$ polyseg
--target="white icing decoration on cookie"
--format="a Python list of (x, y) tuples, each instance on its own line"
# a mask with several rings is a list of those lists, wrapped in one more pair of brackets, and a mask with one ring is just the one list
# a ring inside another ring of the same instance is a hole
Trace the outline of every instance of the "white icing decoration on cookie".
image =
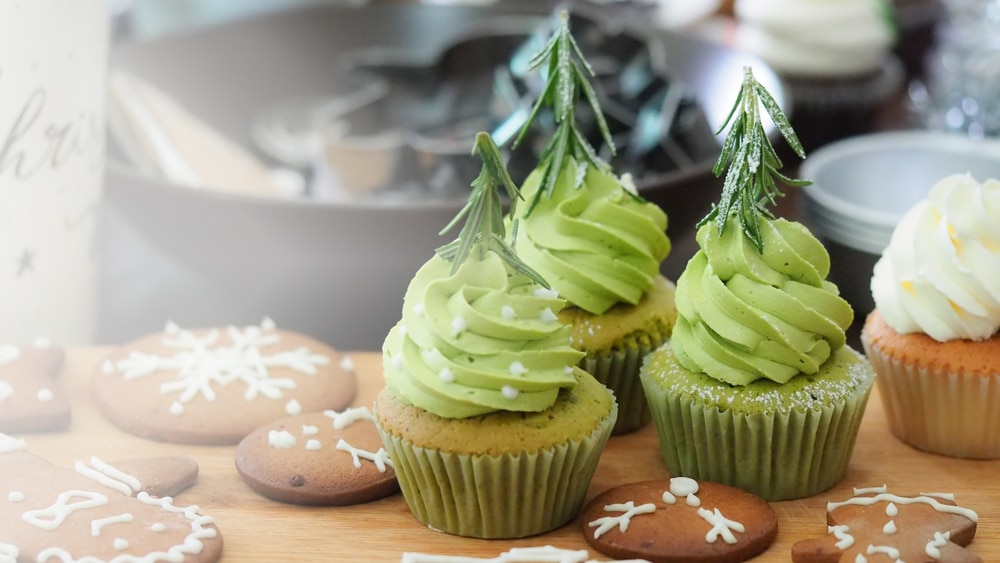
[(515, 361), (510, 364), (509, 369), (509, 373), (515, 376), (519, 376), (523, 375), (529, 371), (520, 361)]
[(961, 515), (966, 517), (974, 522), (978, 522), (978, 516), (976, 512), (972, 510), (957, 506), (945, 505), (933, 498), (928, 496), (921, 496), (910, 498), (904, 497), (884, 492), (871, 497), (854, 497), (845, 501), (839, 502), (829, 502), (827, 506), (828, 511), (832, 511), (840, 507), (848, 505), (857, 505), (866, 506), (874, 504), (878, 502), (892, 502), (905, 505), (910, 504), (921, 503), (929, 505), (939, 512)]
[(8, 383), (4, 381), (0, 381), (0, 402), (5, 401), (13, 395), (13, 387)]
[(306, 449), (312, 451), (316, 451), (321, 449), (322, 445), (320, 441), (315, 439), (309, 439), (306, 443)]
[(514, 320), (516, 316), (516, 312), (511, 306), (507, 305), (503, 305), (501, 309), (501, 315), (502, 319), (506, 321), (510, 321)]
[[(79, 490), (71, 490), (60, 493), (53, 504), (45, 508), (24, 512), (21, 517), (24, 521), (41, 529), (52, 531), (58, 528), (69, 515), (76, 511), (106, 505), (109, 501), (107, 497), (99, 493)], [(83, 500), (71, 501), (76, 498), (82, 498)], [(46, 560), (39, 555), (39, 560)]]
[(9, 345), (0, 345), (0, 365), (14, 362), (21, 357), (21, 350), (17, 346)]
[(542, 310), (539, 316), (539, 320), (544, 323), (550, 324), (548, 323), (558, 322), (558, 317), (550, 308), (546, 307), (546, 308)]
[(855, 539), (849, 532), (850, 530), (848, 525), (837, 525), (835, 526), (828, 526), (828, 532), (833, 534), (838, 541), (835, 543), (835, 547), (841, 550), (845, 550), (855, 544)]
[(886, 507), (885, 514), (890, 517), (895, 517), (899, 514), (898, 508), (895, 504), (890, 502)]
[(178, 333), (182, 330), (177, 324), (172, 321), (168, 320), (165, 324), (164, 328), (164, 332), (169, 335), (173, 335)]
[(952, 502), (955, 502), (955, 497), (954, 493), (933, 492), (927, 493), (921, 492), (920, 495), (938, 498)]
[(933, 539), (926, 544), (925, 549), (925, 553), (930, 557), (934, 559), (940, 559), (941, 555), (940, 548), (944, 547), (950, 542), (950, 531), (943, 532), (934, 532)]
[(676, 503), (676, 498), (673, 494), (668, 491), (664, 491), (661, 498), (664, 503), (671, 505)]
[(25, 498), (24, 494), (19, 491), (11, 491), (8, 495), (8, 501), (12, 503), (22, 502)]
[(883, 533), (889, 535), (897, 533), (898, 530), (894, 520), (890, 520), (890, 521), (886, 523), (883, 527)]
[(701, 505), (701, 501), (696, 495), (699, 489), (698, 483), (693, 479), (685, 477), (675, 477), (670, 480), (669, 490), (675, 497), (686, 497), (686, 502), (689, 506), (698, 507)]
[(855, 559), (855, 563), (867, 563), (867, 560), (861, 553), (857, 554)]
[(37, 393), (37, 400), (44, 403), (51, 402), (54, 398), (54, 394), (50, 389), (46, 388), (40, 388)]
[(371, 412), (367, 407), (352, 407), (340, 412), (329, 410), (324, 411), (323, 414), (333, 420), (333, 427), (338, 430), (343, 429), (358, 421), (363, 420), (374, 421), (374, 417)]
[(293, 398), (285, 405), (285, 411), (290, 415), (297, 415), (302, 412), (302, 408), (300, 404), (297, 400)]
[(123, 538), (116, 538), (113, 543), (113, 547), (117, 550), (122, 551), (126, 549), (130, 546), (129, 542)]
[(103, 485), (116, 490), (128, 496), (142, 489), (142, 485), (139, 479), (112, 466), (104, 462), (94, 455), (90, 460), (91, 467), (88, 467), (78, 460), (75, 465), (75, 470), (79, 473), (98, 482)]
[(91, 522), (91, 537), (99, 537), (104, 527), (110, 524), (121, 523), (129, 523), (134, 521), (134, 516), (130, 513), (124, 513), (93, 520)]
[(19, 552), (18, 548), (14, 545), (0, 542), (0, 563), (17, 563)]
[(297, 442), (296, 437), (289, 432), (284, 430), (271, 430), (268, 434), (268, 443), (273, 447), (280, 449), (288, 449), (293, 447)]
[[(441, 555), (406, 552), (402, 554), (401, 563), (522, 563), (526, 562), (549, 563), (598, 563), (590, 558), (587, 550), (570, 550), (557, 548), (550, 545), (541, 547), (535, 547), (513, 548), (495, 557), (483, 558), (464, 556)], [(612, 560), (618, 563), (647, 563), (642, 560)]]
[(113, 363), (109, 359), (105, 359), (101, 366), (101, 371), (103, 374), (112, 375), (115, 371), (115, 367)]
[(51, 347), (52, 343), (51, 339), (44, 337), (39, 337), (34, 340), (33, 345), (36, 348), (47, 348)]
[(17, 451), (22, 451), (26, 449), (26, 443), (24, 439), (15, 438), (6, 434), (0, 433), (0, 454), (2, 454)]
[(179, 416), (183, 414), (185, 410), (184, 406), (178, 401), (174, 401), (169, 408), (169, 413), (175, 416)]
[(341, 438), (336, 445), (336, 450), (348, 452), (353, 457), (353, 464), (356, 469), (361, 467), (360, 459), (365, 459), (373, 462), (380, 473), (384, 473), (387, 467), (393, 467), (393, 463), (389, 457), (388, 453), (383, 447), (374, 453), (356, 448), (351, 445)]
[(609, 512), (622, 512), (622, 514), (615, 516), (605, 516), (588, 523), (588, 526), (597, 528), (594, 532), (594, 539), (599, 538), (607, 532), (617, 526), (621, 533), (626, 532), (632, 517), (641, 514), (646, 514), (655, 512), (656, 508), (654, 504), (646, 503), (635, 507), (634, 501), (629, 501), (625, 503), (619, 503), (606, 505), (603, 509)]
[(741, 533), (745, 532), (745, 528), (741, 523), (728, 519), (716, 507), (712, 512), (704, 508), (698, 508), (698, 515), (714, 527), (707, 533), (705, 538), (707, 543), (714, 543), (721, 536), (726, 543), (734, 544), (738, 541), (732, 531)]
[(267, 332), (276, 331), (277, 327), (276, 323), (269, 317), (265, 316), (262, 320), (260, 327), (263, 331), (269, 331)]
[(302, 425), (302, 434), (306, 436), (315, 435), (319, 434), (319, 427), (312, 425)]
[(881, 554), (885, 554), (890, 558), (896, 560), (900, 557), (900, 551), (894, 547), (888, 546), (882, 546), (868, 545), (866, 552), (868, 555)]
[(280, 343), (281, 338), (279, 334), (254, 326), (240, 328), (229, 326), (226, 333), (233, 344), (227, 346), (217, 345), (220, 331), (214, 330), (202, 337), (195, 336), (193, 332), (181, 329), (169, 330), (169, 325), (162, 340), (163, 345), (178, 350), (171, 356), (161, 356), (133, 350), (128, 357), (119, 361), (114, 367), (126, 379), (134, 379), (165, 371), (176, 373), (174, 378), (160, 385), (159, 391), (164, 394), (178, 393), (177, 401), (183, 405), (199, 395), (210, 401), (216, 400), (215, 386), (225, 386), (238, 381), (246, 386), (244, 398), (249, 401), (261, 396), (274, 400), (282, 398), (284, 390), (294, 389), (297, 385), (293, 379), (273, 377), (270, 370), (274, 368), (285, 368), (308, 375), (317, 374), (317, 366), (329, 364), (329, 357), (310, 352), (306, 347), (282, 351), (263, 353), (260, 349)]
[(887, 492), (887, 486), (883, 484), (882, 486), (873, 487), (865, 488), (853, 488), (855, 496), (865, 494), (869, 494), (874, 493), (878, 494)]
[(166, 529), (166, 525), (160, 522), (156, 522), (151, 525), (150, 528), (151, 531), (159, 533), (165, 531)]
[(344, 354), (339, 365), (341, 369), (351, 372), (355, 371), (356, 367), (354, 362), (352, 358)]
[(509, 400), (515, 400), (519, 395), (519, 390), (516, 389), (508, 385), (504, 385), (501, 390), (501, 393), (503, 397)]

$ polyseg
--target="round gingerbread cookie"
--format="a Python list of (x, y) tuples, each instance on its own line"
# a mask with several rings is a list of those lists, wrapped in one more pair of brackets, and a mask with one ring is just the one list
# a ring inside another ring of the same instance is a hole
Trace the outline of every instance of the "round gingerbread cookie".
[(139, 436), (166, 442), (225, 445), (237, 443), (250, 432), (268, 422), (300, 413), (344, 408), (354, 397), (356, 390), (355, 376), (341, 354), (321, 342), (302, 334), (278, 329), (268, 318), (258, 326), (187, 330), (169, 323), (163, 332), (150, 335), (116, 349), (98, 367), (93, 379), (94, 399), (103, 415), (122, 430)]
[(744, 490), (716, 483), (696, 481), (685, 476), (672, 479), (632, 483), (613, 488), (592, 499), (582, 512), (583, 531), (588, 543), (596, 550), (616, 558), (637, 558), (659, 563), (696, 561), (706, 563), (732, 563), (744, 561), (766, 550), (776, 537), (778, 523), (776, 514), (767, 502)]
[[(128, 473), (97, 458), (77, 461), (73, 468), (58, 467), (26, 451), (24, 442), (0, 433), (0, 561), (183, 561), (187, 563), (210, 563), (218, 560), (222, 552), (223, 540), (211, 517), (201, 513), (197, 506), (185, 506), (166, 496), (158, 497), (149, 493), (144, 484), (146, 478), (156, 481), (167, 490), (178, 490), (190, 477), (186, 464), (164, 464), (156, 457), (143, 464), (133, 459), (128, 465), (138, 473)], [(181, 474), (170, 474), (176, 467), (183, 470)]]
[(0, 432), (13, 433), (65, 430), (71, 423), (71, 410), (69, 398), (54, 379), (61, 370), (65, 359), (63, 349), (50, 347), (47, 342), (41, 341), (32, 346), (0, 345)]
[(392, 463), (383, 447), (370, 411), (360, 406), (339, 412), (310, 413), (287, 418), (267, 424), (251, 433), (241, 441), (235, 452), (236, 468), (248, 485), (263, 496), (294, 504), (321, 505), (346, 505), (367, 502), (393, 494), (399, 490)]

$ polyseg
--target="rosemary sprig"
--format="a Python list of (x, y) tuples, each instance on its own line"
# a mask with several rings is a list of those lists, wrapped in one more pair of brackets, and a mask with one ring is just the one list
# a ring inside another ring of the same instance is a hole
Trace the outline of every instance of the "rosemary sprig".
[(800, 158), (805, 158), (805, 152), (789, 121), (769, 92), (754, 77), (751, 69), (748, 65), (744, 70), (743, 82), (733, 107), (717, 133), (733, 123), (724, 141), (721, 153), (712, 171), (718, 178), (728, 163), (720, 201), (699, 224), (699, 226), (715, 218), (721, 235), (729, 215), (735, 212), (745, 235), (761, 253), (764, 249), (759, 226), (759, 217), (774, 218), (767, 208), (783, 195), (774, 183), (776, 178), (786, 185), (796, 187), (808, 185), (811, 181), (788, 178), (777, 171), (783, 166), (763, 127), (760, 109), (762, 104), (780, 133)]
[(472, 189), (467, 204), (439, 234), (443, 235), (457, 225), (462, 218), (467, 218), (457, 239), (436, 249), (436, 253), (444, 259), (453, 263), (450, 273), (454, 274), (473, 252), (477, 251), (481, 260), (489, 250), (495, 252), (513, 268), (548, 289), (549, 284), (536, 272), (519, 259), (514, 250), (518, 221), (513, 219), (510, 243), (505, 240), (504, 214), (498, 189), (501, 185), (506, 190), (510, 203), (510, 215), (514, 214), (520, 193), (510, 177), (499, 150), (489, 133), (478, 132), (472, 152), (481, 158), (483, 166), (477, 178), (471, 183)]
[(567, 156), (571, 156), (580, 161), (585, 160), (594, 166), (603, 170), (610, 170), (610, 166), (599, 158), (595, 150), (577, 127), (575, 112), (581, 91), (593, 111), (603, 139), (613, 155), (615, 148), (608, 126), (588, 77), (594, 76), (594, 71), (584, 57), (569, 29), (569, 15), (565, 9), (559, 12), (559, 21), (556, 29), (545, 47), (530, 60), (529, 67), (534, 70), (547, 63), (546, 86), (538, 98), (513, 145), (515, 149), (521, 142), (542, 108), (548, 106), (552, 108), (556, 125), (556, 132), (540, 156), (539, 168), (543, 170), (542, 186), (529, 205), (529, 212), (537, 202), (541, 192), (552, 195), (560, 171)]

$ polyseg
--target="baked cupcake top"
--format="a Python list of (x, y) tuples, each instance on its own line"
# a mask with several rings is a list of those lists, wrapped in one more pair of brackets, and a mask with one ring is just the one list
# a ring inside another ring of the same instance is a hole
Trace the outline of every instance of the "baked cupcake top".
[(836, 286), (825, 279), (829, 271), (829, 256), (820, 242), (801, 224), (774, 218), (765, 206), (781, 195), (775, 186), (775, 177), (790, 185), (804, 185), (777, 172), (782, 165), (762, 128), (758, 106), (761, 102), (787, 141), (800, 156), (804, 156), (801, 145), (780, 109), (747, 67), (742, 88), (731, 118), (735, 117), (715, 169), (718, 175), (729, 161), (721, 199), (699, 228), (697, 239), (700, 247), (678, 280), (676, 298), (679, 315), (671, 340), (676, 359), (687, 369), (733, 385), (746, 385), (763, 377), (782, 384), (799, 374), (814, 374), (833, 352), (845, 344), (845, 331), (853, 319), (853, 310), (838, 294)]
[(990, 338), (1000, 329), (1000, 197), (1000, 181), (992, 178), (981, 184), (968, 174), (955, 174), (942, 179), (933, 186), (926, 198), (908, 211), (894, 229), (889, 245), (874, 267), (871, 288), (875, 304), (887, 324), (900, 334), (923, 333), (940, 342), (958, 339), (978, 341)]
[(546, 85), (521, 133), (520, 140), (543, 107), (551, 108), (557, 126), (556, 131), (535, 169), (524, 182), (522, 191), (528, 203), (513, 216), (521, 221), (516, 241), (521, 258), (541, 274), (570, 304), (594, 314), (602, 314), (617, 303), (636, 305), (644, 294), (652, 289), (661, 263), (670, 251), (670, 243), (666, 235), (667, 216), (658, 206), (641, 198), (628, 176), (618, 178), (576, 127), (576, 108), (582, 93), (597, 119), (604, 140), (613, 154), (614, 145), (595, 94), (586, 78), (593, 73), (569, 32), (568, 16), (564, 12), (548, 45), (530, 61), (533, 68), (544, 65), (548, 72)]
[(382, 347), (385, 383), (407, 402), (444, 418), (464, 418), (496, 411), (541, 412), (554, 404), (560, 389), (575, 387), (574, 367), (583, 354), (569, 346), (570, 327), (562, 325), (556, 316), (566, 303), (535, 272), (521, 262), (507, 241), (497, 184), (506, 187), (514, 209), (519, 195), (490, 136), (480, 133), (475, 149), (484, 160), (483, 171), (474, 183), (469, 202), (456, 219), (468, 217), (458, 240), (440, 249), (415, 275), (405, 294), (401, 321), (390, 331)]
[(737, 0), (734, 6), (735, 14), (740, 23), (736, 40), (739, 47), (759, 56), (778, 73), (800, 76), (832, 77), (861, 74), (879, 67), (894, 42), (892, 7), (883, 0)]

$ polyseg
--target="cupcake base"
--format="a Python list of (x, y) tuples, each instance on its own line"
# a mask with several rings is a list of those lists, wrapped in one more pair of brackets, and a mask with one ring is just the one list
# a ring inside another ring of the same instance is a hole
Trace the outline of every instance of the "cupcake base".
[(818, 374), (798, 376), (783, 386), (762, 380), (743, 387), (733, 387), (687, 370), (678, 364), (668, 343), (646, 360), (641, 376), (660, 441), (662, 456), (672, 475), (717, 482), (739, 487), (770, 501), (800, 498), (814, 495), (837, 484), (846, 472), (874, 377), (868, 364), (860, 354), (846, 347), (834, 353)]

